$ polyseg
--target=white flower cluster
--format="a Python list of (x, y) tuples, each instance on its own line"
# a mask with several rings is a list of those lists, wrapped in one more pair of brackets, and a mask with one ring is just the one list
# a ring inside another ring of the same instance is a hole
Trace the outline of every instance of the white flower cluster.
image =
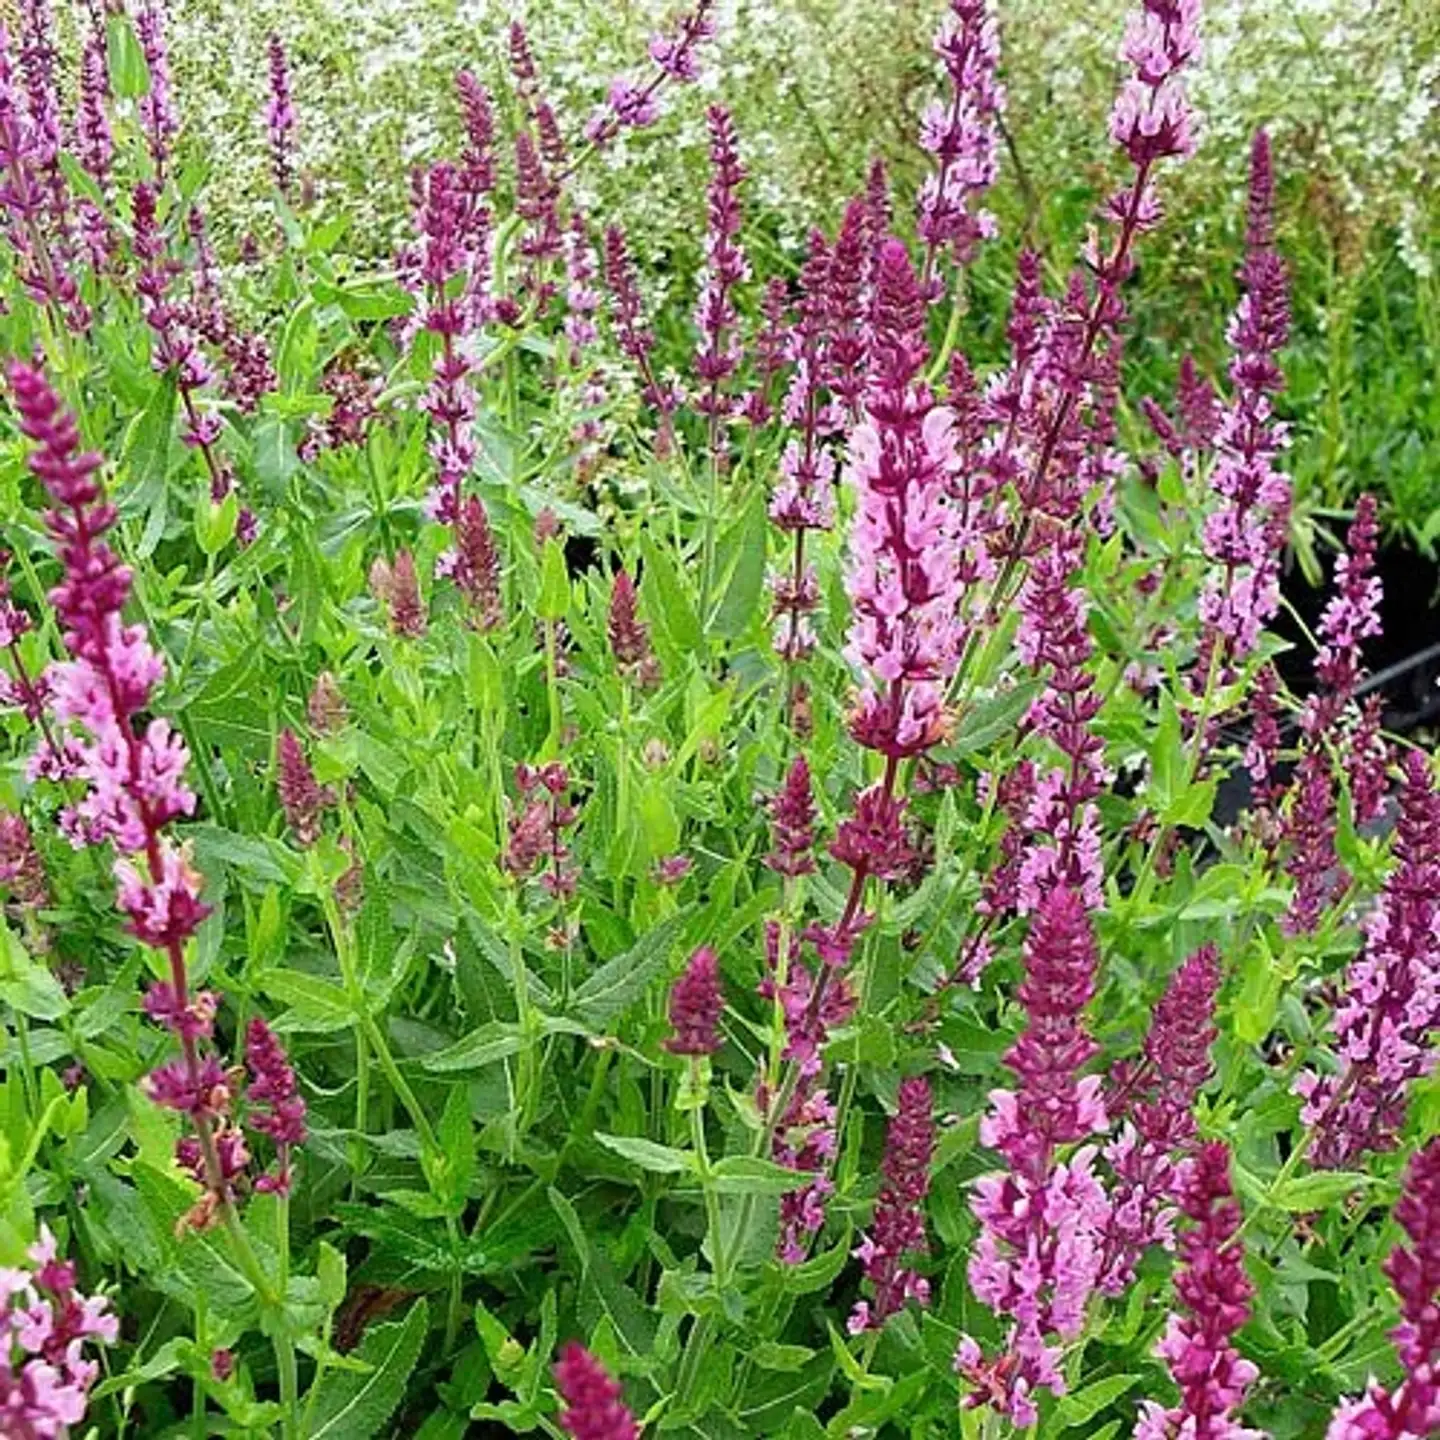
[[(171, 0), (172, 64), (193, 153), (211, 157), (210, 208), (217, 225), (270, 224), (263, 126), (267, 35), (276, 29), (287, 44), (299, 117), (299, 166), (322, 196), (353, 217), (348, 246), (383, 254), (404, 231), (407, 168), (442, 151), (457, 129), (450, 77), (465, 64), (507, 97), (505, 28), (512, 17), (524, 20), (547, 88), (573, 137), (615, 74), (644, 65), (645, 37), (684, 0), (244, 0)], [(811, 223), (834, 223), (846, 195), (859, 188), (872, 153), (884, 156), (908, 189), (924, 168), (914, 143), (915, 118), (938, 82), (930, 41), (944, 0), (720, 0), (718, 37), (705, 55), (701, 85), (678, 96), (656, 128), (623, 136), (585, 179), (594, 212), (626, 224), (646, 268), (694, 245), (705, 167), (704, 104), (720, 98), (735, 112), (748, 172), (747, 203), (763, 220), (746, 241), (797, 255)], [(1192, 89), (1206, 121), (1199, 154), (1178, 179), (1171, 201), (1179, 228), (1208, 221), (1240, 183), (1251, 130), (1269, 125), (1282, 171), (1306, 170), (1312, 189), (1306, 201), (1362, 235), (1377, 223), (1399, 226), (1402, 252), (1415, 270), (1433, 263), (1440, 142), (1440, 8), (1423, 0), (1206, 0), (1205, 58)], [(1104, 123), (1118, 70), (1117, 46), (1129, 0), (1003, 0), (1001, 14), (1011, 142), (1037, 194), (1092, 177), (1088, 166), (1109, 164)]]

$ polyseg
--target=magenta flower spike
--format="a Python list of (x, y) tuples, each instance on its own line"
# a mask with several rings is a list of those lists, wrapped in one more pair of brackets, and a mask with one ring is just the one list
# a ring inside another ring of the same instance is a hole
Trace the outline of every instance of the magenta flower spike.
[(1260, 629), (1277, 613), (1279, 561), (1289, 523), (1290, 485), (1274, 463), (1286, 442), (1286, 427), (1274, 417), (1272, 397), (1283, 389), (1284, 379), (1276, 358), (1288, 337), (1289, 313), (1285, 268), (1273, 246), (1273, 175), (1268, 137), (1260, 130), (1252, 148), (1247, 256), (1241, 275), (1244, 294), (1226, 332), (1233, 355), (1230, 367), (1232, 394), (1215, 437), (1217, 458), (1209, 479), (1220, 506), (1205, 521), (1202, 545), (1213, 566), (1199, 605), (1204, 631), (1196, 674), (1204, 678), (1213, 667), (1217, 682), (1227, 679), (1235, 666), (1253, 651)]
[(294, 155), (298, 116), (293, 99), (289, 65), (283, 41), (278, 33), (272, 31), (267, 42), (269, 93), (264, 115), (270, 151), (272, 174), (277, 189), (284, 199), (290, 200), (294, 177)]
[(54, 667), (56, 717), (79, 728), (76, 770), (87, 786), (85, 795), (62, 814), (62, 826), (92, 844), (108, 839), (116, 849), (117, 902), (136, 938), (167, 956), (170, 978), (151, 987), (143, 1002), (147, 1014), (177, 1036), (182, 1055), (153, 1071), (147, 1086), (155, 1102), (189, 1115), (194, 1133), (177, 1143), (177, 1157), (206, 1188), (188, 1223), (203, 1227), (233, 1198), (233, 1184), (248, 1160), (240, 1134), (229, 1126), (230, 1080), (220, 1063), (199, 1048), (211, 1036), (218, 998), (208, 991), (191, 992), (184, 948), (210, 910), (201, 897), (201, 877), (167, 831), (172, 821), (192, 813), (197, 799), (184, 780), (189, 757), (184, 741), (160, 715), (143, 721), (165, 669), (141, 625), (125, 625), (121, 613), (130, 593), (132, 577), (103, 537), (118, 518), (97, 480), (100, 456), (81, 450), (78, 429), (39, 370), (12, 360), (7, 374), (23, 434), (38, 444), (28, 463), (53, 500), (45, 519), (65, 572), (51, 595), (71, 660)]
[(1081, 563), (1083, 540), (1074, 530), (1053, 533), (1050, 545), (1035, 558), (1019, 596), (1021, 623), (1015, 644), (1024, 662), (1045, 677), (1045, 688), (1031, 707), (1028, 720), (1035, 732), (1051, 741), (1065, 763), (1040, 773), (1023, 822), (1029, 839), (1018, 875), (1017, 907), (1023, 914), (1033, 911), (1043, 893), (1060, 884), (1082, 895), (1088, 909), (1096, 910), (1103, 904), (1103, 870), (1097, 801), (1109, 779), (1102, 741), (1089, 729), (1102, 704), (1087, 666), (1093, 647), (1087, 630), (1084, 593), (1071, 582)]
[(957, 466), (952, 411), (937, 405), (921, 374), (928, 353), (924, 337), (924, 297), (902, 244), (890, 238), (880, 246), (872, 311), (871, 374), (865, 417), (852, 433), (845, 477), (856, 494), (857, 514), (851, 530), (846, 585), (853, 605), (846, 655), (860, 675), (860, 695), (849, 725), (856, 742), (883, 753), (892, 764), (935, 745), (945, 734), (944, 695), (958, 660), (962, 629), (957, 616), (963, 592), (954, 558), (959, 517), (950, 497)]
[(0, 809), (0, 884), (16, 904), (34, 909), (43, 908), (50, 902), (43, 862), (35, 846), (33, 834), (24, 817), (16, 812)]
[(1354, 691), (1363, 673), (1362, 642), (1380, 635), (1381, 581), (1374, 571), (1378, 533), (1374, 497), (1360, 496), (1345, 549), (1336, 560), (1333, 595), (1321, 617), (1315, 671), (1319, 689), (1307, 699), (1301, 715), (1302, 753), (1292, 784), (1295, 800), (1283, 820), (1282, 835), (1291, 845), (1285, 868), (1297, 885), (1283, 923), (1289, 934), (1308, 934), (1318, 926), (1326, 902), (1347, 881), (1336, 852), (1338, 781), (1329, 751), (1339, 748), (1349, 760), (1356, 817), (1378, 813), (1389, 752), (1378, 732), (1377, 716), (1372, 705), (1369, 721), (1354, 712)]
[(256, 1191), (289, 1195), (292, 1179), (292, 1149), (305, 1143), (307, 1104), (299, 1094), (296, 1078), (283, 1046), (262, 1018), (254, 1017), (246, 1030), (245, 1066), (251, 1080), (245, 1093), (249, 1108), (245, 1119), (249, 1128), (268, 1137), (274, 1143), (277, 1154), (276, 1170), (262, 1173), (255, 1181)]
[(104, 1296), (85, 1296), (77, 1290), (75, 1265), (59, 1259), (57, 1242), (47, 1226), (42, 1225), (38, 1242), (29, 1249), (28, 1258), (34, 1268), (0, 1269), (0, 1434), (19, 1440), (42, 1440), (69, 1435), (84, 1420), (91, 1390), (101, 1371), (98, 1362), (84, 1357), (86, 1344), (114, 1344), (119, 1337), (119, 1323)]
[(621, 671), (643, 688), (649, 688), (658, 683), (660, 676), (658, 662), (652, 651), (648, 627), (638, 616), (638, 593), (634, 582), (625, 570), (616, 571), (612, 586), (607, 621), (607, 634), (612, 654)]
[(497, 628), (503, 621), (500, 558), (484, 505), (479, 496), (471, 495), (461, 503), (454, 527), (455, 547), (447, 569), (450, 577), (468, 604), (475, 627), (486, 632)]
[(1341, 1403), (1332, 1418), (1325, 1440), (1413, 1440), (1440, 1432), (1440, 1139), (1433, 1139), (1411, 1158), (1394, 1215), (1411, 1243), (1397, 1245), (1384, 1266), (1400, 1300), (1401, 1322), (1390, 1334), (1405, 1375), (1401, 1383), (1391, 1391), (1372, 1379), (1364, 1395)]
[(1064, 1394), (1060, 1343), (1077, 1338), (1084, 1326), (1086, 1307), (1101, 1278), (1110, 1205), (1094, 1170), (1095, 1146), (1082, 1143), (1062, 1161), (1056, 1152), (1108, 1128), (1101, 1077), (1080, 1074), (1099, 1049), (1085, 1029), (1083, 1012), (1094, 992), (1098, 951), (1085, 905), (1077, 893), (1060, 887), (1044, 897), (1034, 915), (1025, 947), (1026, 977), (1018, 994), (1028, 1016), (1025, 1030), (1004, 1059), (1020, 1083), (1015, 1091), (995, 1090), (979, 1133), (982, 1143), (1004, 1156), (1009, 1170), (977, 1180), (970, 1204), (982, 1227), (969, 1266), (970, 1288), (996, 1313), (1014, 1320), (1004, 1354), (988, 1360), (972, 1337), (962, 1337), (954, 1367), (970, 1387), (969, 1404), (989, 1403), (1021, 1428), (1037, 1423), (1036, 1392), (1043, 1387)]
[(804, 755), (800, 753), (793, 761), (782, 787), (767, 803), (771, 820), (772, 846), (765, 863), (778, 874), (792, 878), (814, 872), (815, 821), (816, 815), (810, 771)]
[(750, 277), (750, 267), (738, 240), (741, 224), (739, 189), (747, 175), (739, 159), (738, 141), (732, 117), (723, 107), (713, 106), (706, 112), (710, 144), (711, 179), (707, 196), (707, 227), (704, 264), (693, 322), (700, 338), (694, 364), (697, 389), (694, 407), (708, 421), (708, 446), (712, 464), (724, 468), (723, 428), (736, 409), (736, 398), (728, 393), (743, 356), (735, 294), (737, 287)]
[(289, 727), (281, 730), (277, 743), (277, 767), (276, 786), (286, 820), (298, 844), (307, 847), (315, 844), (319, 838), (324, 811), (335, 803), (334, 795), (329, 789), (318, 784), (298, 738)]
[[(932, 101), (922, 116), (920, 146), (934, 157), (935, 171), (925, 179), (919, 194), (917, 231), (925, 247), (924, 282), (929, 287), (938, 255), (947, 249), (956, 264), (967, 263), (980, 241), (997, 231), (993, 215), (972, 209), (975, 200), (991, 187), (998, 172), (999, 135), (998, 118), (1005, 108), (1005, 91), (996, 78), (1000, 51), (998, 26), (992, 0), (952, 0), (933, 44), (947, 74), (949, 97)], [(943, 294), (943, 286), (935, 285), (932, 294)]]
[[(91, 318), (72, 271), (72, 241), (68, 190), (61, 165), (57, 123), (46, 80), (52, 66), (48, 38), (37, 37), (34, 11), (24, 15), (17, 80), (9, 32), (0, 24), (0, 181), (0, 204), (11, 223), (5, 226), (7, 240), (15, 256), (15, 275), (25, 293), (37, 304), (51, 306), (57, 323), (75, 333), (87, 331)], [(38, 22), (48, 36), (48, 8)]]
[(148, 91), (138, 101), (139, 116), (157, 181), (162, 183), (180, 125), (171, 97), (171, 82), (163, 3), (159, 0), (143, 0), (134, 14), (136, 31), (146, 63), (149, 79)]
[(640, 129), (652, 125), (660, 117), (662, 92), (667, 85), (693, 83), (699, 76), (698, 53), (702, 45), (714, 36), (716, 0), (700, 0), (673, 25), (652, 34), (647, 48), (654, 70), (643, 82), (621, 75), (611, 81), (605, 103), (596, 109), (584, 126), (585, 139), (592, 145), (603, 148), (625, 129)]
[(393, 564), (387, 568), (388, 587), (384, 595), (391, 630), (397, 635), (409, 639), (418, 639), (424, 636), (428, 627), (428, 618), (413, 557), (409, 549), (401, 549), (396, 555)]
[(1425, 755), (1412, 749), (1404, 756), (1392, 871), (1366, 924), (1363, 948), (1346, 973), (1343, 992), (1332, 1018), (1339, 1072), (1322, 1074), (1306, 1069), (1295, 1084), (1305, 1101), (1301, 1120), (1315, 1132), (1310, 1159), (1323, 1168), (1353, 1169), (1366, 1154), (1393, 1148), (1406, 1116), (1408, 1084), (1430, 1070), (1434, 1056), (1431, 1032), (1440, 1026), (1440, 990), (1435, 981), (1433, 929), (1440, 920), (1440, 802)]
[(906, 1257), (923, 1254), (927, 1248), (923, 1204), (929, 1189), (935, 1134), (932, 1112), (933, 1101), (929, 1082), (923, 1077), (911, 1077), (900, 1083), (897, 1111), (889, 1126), (882, 1166), (883, 1178), (871, 1232), (863, 1236), (855, 1252), (874, 1291), (873, 1301), (858, 1301), (848, 1320), (850, 1334), (880, 1327), (911, 1298), (923, 1307), (929, 1300), (929, 1283), (906, 1263)]
[(770, 577), (775, 650), (787, 663), (804, 660), (818, 641), (809, 617), (820, 605), (818, 578), (805, 557), (806, 532), (833, 527), (835, 459), (824, 443), (824, 432), (835, 427), (822, 398), (823, 360), (828, 324), (831, 253), (822, 233), (812, 233), (809, 257), (801, 272), (797, 319), (786, 344), (795, 366), (783, 406), (784, 420), (800, 434), (788, 441), (779, 461), (780, 479), (773, 492), (768, 512), (773, 524), (794, 538), (789, 565)]
[(1105, 1102), (1108, 1113), (1123, 1120), (1120, 1134), (1103, 1152), (1115, 1176), (1100, 1284), (1108, 1295), (1121, 1295), (1132, 1281), (1139, 1258), (1149, 1245), (1173, 1246), (1175, 1213), (1171, 1203), (1180, 1159), (1192, 1147), (1195, 1135), (1194, 1103), (1213, 1070), (1209, 1051), (1217, 1033), (1214, 1021), (1215, 1001), (1222, 977), (1217, 950), (1208, 945), (1195, 952), (1176, 970), (1154, 1012), (1141, 1060), (1113, 1068)]
[(645, 322), (642, 301), (623, 231), (614, 225), (607, 228), (604, 239), (603, 279), (610, 295), (612, 320), (619, 349), (632, 362), (642, 382), (642, 401), (656, 412), (661, 427), (656, 447), (667, 454), (673, 449), (674, 439), (670, 416), (678, 401), (672, 387), (658, 383), (652, 359), (656, 338)]
[(79, 101), (75, 121), (75, 139), (77, 156), (83, 167), (104, 193), (110, 191), (114, 144), (109, 118), (111, 95), (107, 64), (106, 35), (104, 27), (96, 25), (87, 30), (81, 60)]
[(1135, 1431), (1136, 1440), (1264, 1440), (1264, 1433), (1247, 1428), (1234, 1417), (1259, 1370), (1235, 1350), (1230, 1338), (1247, 1322), (1253, 1288), (1244, 1270), (1240, 1209), (1232, 1194), (1229, 1177), (1230, 1154), (1226, 1144), (1213, 1142), (1202, 1145), (1181, 1176), (1178, 1193), (1181, 1210), (1191, 1223), (1179, 1241), (1183, 1266), (1174, 1283), (1183, 1311), (1172, 1314), (1156, 1353), (1165, 1360), (1180, 1391), (1180, 1404), (1167, 1408), (1154, 1401), (1144, 1401)]
[(554, 1370), (556, 1387), (564, 1406), (558, 1417), (561, 1425), (574, 1440), (639, 1440), (639, 1429), (631, 1413), (623, 1403), (621, 1387), (606, 1371), (597, 1359), (578, 1343), (570, 1342), (563, 1349)]
[(713, 948), (702, 946), (694, 952), (685, 970), (672, 985), (669, 1003), (669, 1018), (672, 1034), (662, 1044), (672, 1054), (690, 1056), (713, 1055), (720, 1047), (719, 1023), (724, 1004), (718, 957)]

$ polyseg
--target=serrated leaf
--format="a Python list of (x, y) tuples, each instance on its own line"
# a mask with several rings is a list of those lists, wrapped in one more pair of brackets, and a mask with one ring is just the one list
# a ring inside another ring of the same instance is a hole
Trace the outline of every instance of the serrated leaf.
[(767, 1370), (787, 1372), (799, 1371), (817, 1353), (809, 1347), (766, 1340), (755, 1346), (749, 1353), (750, 1357), (757, 1366)]
[(620, 1136), (597, 1132), (594, 1138), (602, 1145), (650, 1173), (686, 1173), (695, 1171), (695, 1159), (693, 1152), (680, 1150), (638, 1137)]
[(767, 559), (768, 519), (764, 494), (758, 489), (734, 540), (736, 555), (724, 595), (713, 623), (715, 634), (732, 639), (744, 634), (759, 608), (764, 589)]
[(385, 1425), (403, 1398), (406, 1383), (419, 1355), (429, 1324), (428, 1302), (421, 1297), (413, 1305), (402, 1323), (375, 1326), (367, 1331), (357, 1353), (360, 1359), (373, 1367), (366, 1375), (332, 1372), (323, 1378), (306, 1440), (369, 1440)]
[(788, 1168), (768, 1159), (751, 1156), (733, 1156), (724, 1158), (715, 1164), (711, 1172), (713, 1186), (719, 1194), (750, 1194), (779, 1196), (800, 1188), (814, 1178), (812, 1174)]
[(640, 999), (655, 979), (667, 969), (670, 959), (670, 950), (688, 915), (688, 910), (673, 915), (643, 935), (629, 951), (609, 961), (593, 974), (576, 990), (572, 1002), (573, 1013), (590, 1028), (600, 1031)]
[(839, 1243), (831, 1249), (797, 1265), (783, 1267), (779, 1272), (784, 1289), (790, 1294), (806, 1294), (828, 1289), (851, 1259), (851, 1233), (848, 1228)]
[(1055, 1411), (1054, 1424), (1057, 1431), (1087, 1424), (1098, 1414), (1136, 1385), (1142, 1377), (1136, 1373), (1106, 1377), (1063, 1397)]
[(494, 1021), (481, 1027), (450, 1046), (422, 1057), (421, 1064), (424, 1069), (438, 1073), (478, 1070), (517, 1053), (525, 1047), (526, 1041), (520, 1027), (511, 1022)]
[(549, 1201), (565, 1228), (580, 1264), (582, 1279), (588, 1274), (591, 1262), (590, 1245), (578, 1213), (570, 1199), (552, 1185), (546, 1190)]
[(343, 989), (333, 982), (296, 971), (277, 970), (265, 973), (259, 980), (260, 988), (272, 998), (290, 1007), (279, 1027), (288, 1031), (306, 1031), (325, 1033), (345, 1028), (355, 1022), (355, 1013)]
[(1327, 1171), (1291, 1178), (1274, 1195), (1274, 1203), (1288, 1211), (1296, 1213), (1325, 1210), (1358, 1190), (1372, 1189), (1383, 1183), (1375, 1177), (1362, 1172)]

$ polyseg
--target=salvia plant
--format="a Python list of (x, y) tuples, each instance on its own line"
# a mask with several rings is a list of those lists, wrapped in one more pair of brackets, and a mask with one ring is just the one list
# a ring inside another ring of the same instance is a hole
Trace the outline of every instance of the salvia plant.
[(1390, 731), (1365, 652), (1382, 627), (1375, 505), (1359, 501), (1319, 624), (1298, 648), (1278, 637), (1292, 511), (1280, 406), (1289, 315), (1267, 136), (1255, 134), (1225, 374), (1176, 354), (1174, 394), (1133, 393), (1125, 293), (1198, 131), (1185, 86), (1204, 44), (1199, 0), (1142, 0), (1121, 38), (1113, 165), (1077, 258), (1023, 249), (1004, 304), (976, 290), (969, 267), (998, 229), (984, 202), (1004, 160), (1004, 64), (990, 0), (937, 0), (933, 91), (917, 124), (924, 180), (903, 192), (877, 163), (790, 272), (771, 273), (747, 216), (746, 136), (709, 86), (710, 181), (689, 222), (705, 239), (694, 295), (663, 305), (621, 226), (579, 207), (577, 177), (650, 131), (718, 62), (711, 0), (677, 13), (583, 116), (556, 109), (521, 24), (499, 37), (512, 81), (496, 94), (462, 65), (452, 99), (464, 141), (409, 176), (414, 233), (383, 271), (353, 261), (295, 161), (307, 103), (278, 37), (254, 134), (274, 174), (274, 222), (230, 253), (212, 241), (158, 0), (86, 8), (78, 55), (62, 55), (47, 0), (24, 0), (0, 43), (0, 204), (7, 243), (0, 600), (0, 899), (0, 1431), (3, 1435), (556, 1436), (866, 1436), (1421, 1437), (1440, 1433), (1440, 1148), (1433, 1046), (1440, 1021), (1440, 797), (1430, 754)]

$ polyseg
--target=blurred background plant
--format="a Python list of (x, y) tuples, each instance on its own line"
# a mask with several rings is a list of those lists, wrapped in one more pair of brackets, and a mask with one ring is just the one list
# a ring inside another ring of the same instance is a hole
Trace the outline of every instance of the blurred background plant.
[[(1194, 89), (1206, 123), (1200, 151), (1173, 189), (1171, 223), (1149, 252), (1133, 298), (1138, 339), (1130, 354), (1132, 394), (1168, 391), (1184, 347), (1211, 373), (1222, 363), (1224, 338), (1212, 320), (1232, 302), (1244, 138), (1265, 124), (1276, 143), (1282, 243), (1294, 273), (1297, 327), (1288, 363), (1295, 434), (1295, 557), (1315, 584), (1341, 514), (1364, 488), (1382, 495), (1386, 530), (1433, 557), (1440, 534), (1440, 333), (1440, 201), (1440, 9), (1428, 0), (1213, 0), (1205, 6), (1206, 55)], [(299, 168), (315, 204), (350, 218), (345, 247), (354, 255), (389, 255), (406, 228), (406, 170), (452, 144), (459, 123), (449, 100), (450, 75), (463, 62), (508, 96), (504, 49), (491, 40), (510, 18), (524, 18), (539, 64), (571, 135), (670, 6), (669, 0), (245, 0), (178, 0), (172, 7), (173, 63), (186, 106), (185, 149), (206, 167), (206, 196), (223, 244), (275, 226), (262, 131), (268, 34), (285, 40), (300, 104)], [(910, 185), (916, 165), (911, 118), (934, 79), (929, 7), (910, 0), (723, 0), (718, 9), (725, 103), (734, 111), (750, 176), (746, 244), (757, 258), (798, 268), (808, 225), (835, 222), (833, 196), (856, 191), (877, 154)], [(991, 247), (974, 277), (972, 305), (999, 320), (1018, 241), (1033, 237), (1048, 255), (1068, 255), (1094, 207), (1125, 0), (1008, 0), (1002, 8), (1008, 110), (1007, 162), (993, 200), (1007, 242)], [(702, 106), (677, 107), (655, 130), (626, 133), (583, 178), (588, 209), (625, 225), (653, 290), (689, 286), (698, 257), (697, 203), (707, 164)], [(721, 68), (712, 57), (701, 89), (719, 91)]]

